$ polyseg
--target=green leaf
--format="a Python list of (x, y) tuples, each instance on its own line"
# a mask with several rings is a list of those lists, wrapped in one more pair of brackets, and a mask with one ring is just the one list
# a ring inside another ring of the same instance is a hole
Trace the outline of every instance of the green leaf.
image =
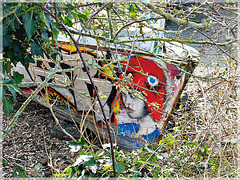
[(74, 17), (73, 13), (68, 13), (67, 17), (71, 19), (73, 19), (75, 16)]
[(21, 164), (16, 164), (16, 167), (24, 171), (25, 170), (24, 166), (20, 165)]
[(94, 159), (96, 159), (99, 155), (103, 153), (104, 152), (100, 150), (96, 152), (95, 155)]
[(4, 159), (2, 159), (2, 162), (4, 166), (10, 166), (6, 160)]
[(36, 172), (38, 171), (42, 168), (42, 164), (40, 163), (39, 163), (34, 167), (34, 171)]
[(14, 99), (15, 102), (16, 100), (16, 91), (14, 90), (15, 89), (10, 86), (8, 86), (8, 88), (12, 94)]
[(48, 34), (45, 30), (41, 35), (42, 38), (46, 40), (49, 40)]
[(27, 176), (25, 172), (25, 169), (22, 165), (16, 164), (17, 170), (19, 173), (20, 177), (22, 177), (26, 178)]
[(7, 61), (5, 65), (4, 63), (4, 67), (7, 73), (10, 73), (11, 71), (12, 66), (10, 61), (8, 61), (8, 63)]
[(9, 25), (10, 28), (14, 31), (16, 31), (14, 21), (12, 21)]
[(17, 176), (17, 172), (15, 170), (13, 173), (13, 177), (17, 177), (15, 178), (19, 177)]
[(82, 137), (81, 140), (80, 138), (78, 142), (76, 142), (72, 141), (68, 142), (68, 144), (70, 147), (72, 152), (77, 152), (81, 147), (85, 145), (84, 139)]
[(59, 27), (58, 23), (54, 22), (52, 24), (52, 32), (53, 40), (54, 42), (52, 43), (58, 42), (57, 41), (57, 39), (59, 32)]
[(71, 141), (67, 143), (69, 144), (68, 145), (74, 146), (78, 146), (82, 147), (84, 145), (82, 144), (77, 142)]
[(17, 84), (21, 83), (24, 77), (24, 75), (19, 73), (20, 72), (14, 72), (14, 79), (16, 83)]
[(11, 45), (12, 41), (12, 39), (11, 35), (7, 35), (9, 34), (5, 35), (4, 35), (2, 40), (3, 44), (3, 47), (7, 47)]
[(137, 5), (139, 4), (135, 3), (134, 4), (138, 10), (139, 9), (140, 11), (144, 11)]
[(113, 12), (121, 19), (120, 15), (119, 14), (115, 8), (113, 6), (112, 8)]
[(90, 12), (89, 11), (85, 9), (85, 13), (88, 19), (89, 15), (90, 17)]
[(111, 9), (113, 7), (113, 3), (109, 3), (108, 5)]
[(196, 144), (196, 142), (188, 142), (184, 145), (191, 146), (197, 145)]
[(7, 98), (5, 97), (3, 97), (3, 109), (5, 113), (9, 116), (12, 114), (13, 110), (13, 102)]
[(88, 19), (86, 15), (82, 14), (79, 14), (79, 18), (81, 22), (82, 19), (82, 23), (88, 22), (87, 21)]
[[(29, 62), (32, 63), (34, 63), (35, 62), (31, 55), (29, 54), (24, 58), (24, 62), (23, 65), (24, 65)], [(40, 53), (40, 55), (41, 55), (41, 54)]]
[(157, 167), (162, 167), (156, 164), (154, 164), (140, 160), (140, 161), (135, 162), (138, 164), (145, 164)]
[(36, 24), (32, 17), (30, 17), (24, 24), (24, 28), (27, 34), (28, 38), (28, 43), (34, 34), (36, 30)]
[(73, 24), (71, 20), (67, 17), (65, 17), (64, 20), (64, 24), (68, 25), (66, 26), (72, 27)]
[(134, 11), (134, 8), (132, 4), (131, 3), (129, 10), (129, 14), (131, 17), (135, 17), (137, 13)]
[(115, 164), (116, 172), (120, 174), (125, 170), (125, 165), (122, 163), (116, 162)]
[(51, 28), (50, 27), (52, 21), (52, 17), (48, 14), (45, 15), (46, 19), (46, 24), (47, 28)]
[(39, 14), (39, 19), (40, 19), (42, 23), (46, 25), (46, 18), (44, 12), (45, 11), (40, 11)]
[(180, 111), (182, 109), (183, 105), (181, 103), (179, 106)]
[(91, 159), (87, 161), (83, 164), (86, 166), (92, 166), (96, 165), (96, 162), (93, 158), (89, 158)]
[(5, 134), (9, 133), (8, 132), (7, 130), (1, 129), (1, 131)]
[(32, 56), (37, 55), (41, 55), (43, 58), (43, 54), (42, 47), (36, 42), (35, 42), (31, 44), (31, 52)]
[(22, 93), (20, 89), (17, 85), (18, 84), (13, 83), (15, 84), (11, 83), (13, 84), (9, 84), (8, 86), (12, 87), (14, 90), (20, 94)]
[(148, 152), (153, 153), (154, 151), (151, 146), (147, 146), (146, 149), (147, 147)]

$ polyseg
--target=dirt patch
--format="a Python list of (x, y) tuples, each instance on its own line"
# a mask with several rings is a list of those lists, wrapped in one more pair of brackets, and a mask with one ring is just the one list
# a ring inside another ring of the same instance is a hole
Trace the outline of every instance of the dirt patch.
[[(2, 170), (3, 176), (5, 178), (9, 178), (13, 177), (13, 172), (16, 171), (14, 164), (16, 163), (25, 167), (26, 173), (28, 177), (35, 177), (39, 176), (46, 177), (53, 177), (54, 172), (53, 168), (57, 169), (62, 170), (68, 166), (74, 159), (70, 154), (68, 145), (66, 140), (61, 140), (57, 138), (51, 137), (51, 133), (54, 128), (56, 124), (53, 119), (49, 110), (45, 107), (35, 102), (31, 102), (20, 116), (11, 130), (3, 141), (2, 146), (3, 147), (2, 151), (4, 158), (6, 158), (12, 166), (4, 166)], [(26, 99), (18, 94), (17, 100), (14, 104), (14, 111), (18, 110)], [(5, 129), (10, 122), (13, 117), (8, 117), (3, 113), (2, 128)], [(34, 167), (39, 163), (43, 164), (41, 168), (36, 174), (34, 171)], [(54, 167), (50, 169), (49, 164)], [(9, 94), (8, 98), (12, 98)]]

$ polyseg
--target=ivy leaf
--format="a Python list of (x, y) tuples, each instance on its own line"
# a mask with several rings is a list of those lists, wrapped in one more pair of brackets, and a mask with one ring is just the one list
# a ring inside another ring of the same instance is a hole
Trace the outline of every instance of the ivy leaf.
[(43, 54), (42, 47), (36, 42), (35, 42), (31, 44), (31, 52), (32, 56), (37, 55), (42, 55), (40, 56), (44, 57)]
[(113, 3), (109, 3), (108, 7), (109, 6), (111, 9), (113, 7)]
[(188, 142), (184, 145), (191, 146), (197, 145), (196, 144), (196, 142)]
[(45, 11), (40, 11), (39, 15), (39, 19), (40, 19), (42, 23), (46, 25), (46, 18), (44, 12)]
[(71, 148), (71, 152), (78, 152), (78, 151), (81, 147), (85, 145), (84, 139), (82, 137), (81, 140), (80, 138), (78, 142), (76, 142), (72, 141), (68, 142), (69, 147)]
[(132, 4), (131, 3), (129, 10), (129, 15), (132, 17), (136, 16), (137, 13), (134, 11), (134, 8)]
[(27, 34), (28, 38), (28, 42), (29, 42), (31, 38), (34, 34), (36, 30), (36, 24), (32, 17), (29, 17), (31, 18), (27, 20), (24, 25), (24, 28)]
[(16, 31), (14, 21), (10, 23), (9, 26), (13, 31)]
[(46, 24), (47, 28), (51, 28), (50, 27), (52, 20), (51, 16), (48, 14), (45, 15), (46, 19)]
[(135, 3), (134, 4), (138, 10), (139, 9), (140, 11), (144, 11), (137, 5), (139, 4)]
[(3, 97), (3, 109), (5, 113), (9, 116), (12, 114), (13, 110), (13, 102), (7, 98), (5, 97)]
[(53, 40), (54, 42), (52, 43), (58, 42), (57, 41), (57, 39), (59, 32), (59, 27), (58, 23), (54, 23), (56, 22), (52, 23), (52, 32)]
[(9, 34), (5, 35), (4, 35), (2, 40), (3, 44), (3, 48), (4, 47), (10, 46), (12, 42), (12, 38), (11, 35), (7, 35)]
[(147, 146), (146, 149), (147, 147), (148, 152), (153, 153), (154, 151), (151, 146)]
[(94, 158), (95, 159), (99, 158), (97, 157), (102, 155), (103, 154), (105, 154), (103, 153), (105, 152), (100, 150), (96, 152)]
[(19, 73), (20, 72), (14, 72), (14, 79), (16, 83), (17, 84), (21, 83), (24, 77), (24, 75)]
[(4, 68), (8, 74), (9, 73), (10, 73), (12, 66), (10, 61), (8, 61), (8, 63), (7, 61), (5, 65), (4, 63)]
[(122, 163), (116, 162), (115, 166), (116, 170), (117, 173), (121, 174), (125, 169), (125, 165)]
[(93, 158), (89, 158), (91, 159), (87, 161), (83, 164), (86, 166), (92, 166), (96, 165), (96, 162)]
[(50, 40), (49, 39), (47, 31), (44, 31), (41, 35), (42, 38), (46, 40)]
[(31, 55), (30, 54), (24, 58), (24, 64), (22, 65), (24, 65), (29, 62), (34, 63), (35, 62)]

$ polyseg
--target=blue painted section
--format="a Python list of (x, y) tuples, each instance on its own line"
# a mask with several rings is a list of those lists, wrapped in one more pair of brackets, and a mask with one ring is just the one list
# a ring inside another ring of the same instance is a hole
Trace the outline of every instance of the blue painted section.
[(141, 142), (141, 145), (140, 142), (136, 136), (136, 133), (138, 133), (140, 125), (135, 123), (125, 123), (123, 124), (118, 124), (119, 130), (118, 128), (118, 133), (121, 138), (123, 138), (126, 145), (126, 146), (130, 147), (130, 144), (135, 146), (135, 148), (139, 148), (144, 147), (146, 143), (151, 143), (157, 141), (158, 138), (160, 134), (159, 130), (157, 128), (151, 133), (147, 135), (142, 135), (142, 139), (143, 137), (145, 140), (145, 142)]

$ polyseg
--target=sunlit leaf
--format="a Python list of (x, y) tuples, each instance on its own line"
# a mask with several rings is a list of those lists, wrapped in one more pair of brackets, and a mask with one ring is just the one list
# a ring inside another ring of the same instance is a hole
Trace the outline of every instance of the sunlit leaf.
[(104, 166), (104, 168), (101, 173), (105, 172), (106, 171), (112, 167), (112, 165), (108, 165), (110, 166)]
[(68, 25), (66, 26), (72, 27), (73, 24), (71, 20), (67, 17), (65, 17), (64, 20), (64, 24)]
[(85, 13), (88, 19), (89, 15), (90, 17), (90, 12), (89, 11), (85, 9)]
[(84, 138), (80, 138), (82, 139), (78, 139), (80, 140), (77, 142), (72, 141), (68, 142), (69, 147), (71, 148), (71, 152), (78, 152), (79, 151), (81, 147), (85, 145)]
[(74, 164), (71, 166), (77, 166), (83, 163), (88, 161), (92, 158), (94, 157), (91, 155), (80, 155), (76, 160)]
[(129, 10), (129, 14), (131, 17), (135, 17), (137, 13), (134, 11), (134, 8), (132, 4), (131, 3)]
[(181, 103), (179, 106), (179, 109), (182, 109), (183, 105)]

